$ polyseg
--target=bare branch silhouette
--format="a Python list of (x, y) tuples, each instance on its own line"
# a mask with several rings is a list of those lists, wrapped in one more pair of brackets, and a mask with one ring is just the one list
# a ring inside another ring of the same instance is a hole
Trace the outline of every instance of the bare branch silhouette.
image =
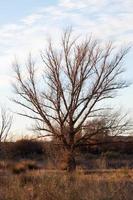
[[(99, 116), (104, 111), (109, 109), (105, 106), (103, 106), (105, 101), (114, 98), (119, 90), (128, 87), (129, 85), (126, 80), (122, 80), (121, 75), (124, 71), (122, 64), (123, 60), (130, 49), (128, 48), (118, 50), (114, 48), (113, 44), (109, 42), (105, 47), (91, 37), (87, 39), (80, 41), (78, 37), (74, 37), (73, 33), (71, 29), (67, 29), (63, 34), (61, 41), (61, 45), (58, 49), (53, 47), (53, 43), (50, 41), (47, 49), (41, 52), (41, 56), (44, 66), (42, 70), (42, 74), (38, 74), (33, 60), (30, 55), (28, 62), (26, 75), (25, 73), (23, 77), (23, 70), (17, 62), (14, 65), (14, 69), (16, 76), (16, 82), (14, 85), (15, 91), (19, 98), (13, 101), (28, 110), (28, 113), (21, 113), (21, 115), (34, 119), (37, 123), (36, 129), (44, 132), (44, 135), (48, 135), (56, 137), (64, 146), (68, 151), (72, 160), (73, 160), (75, 148), (80, 144), (86, 142), (91, 135), (99, 134), (99, 130), (92, 133), (87, 132), (83, 134), (82, 129), (88, 120)], [(114, 117), (108, 125), (114, 130), (118, 129), (126, 129), (126, 124), (125, 122), (121, 124), (121, 121), (117, 124)], [(69, 166), (70, 170), (74, 166)], [(116, 134), (115, 130), (114, 134)]]
[(13, 118), (13, 117), (8, 111), (3, 108), (1, 108), (1, 118), (0, 122), (1, 120), (0, 131), (0, 142), (5, 142), (9, 134), (10, 129), (11, 129)]

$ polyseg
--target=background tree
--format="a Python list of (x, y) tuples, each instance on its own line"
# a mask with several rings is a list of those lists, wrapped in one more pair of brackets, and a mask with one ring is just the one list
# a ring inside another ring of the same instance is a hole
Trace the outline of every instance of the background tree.
[[(72, 30), (68, 29), (63, 33), (61, 40), (61, 45), (59, 44), (58, 48), (53, 47), (53, 42), (49, 41), (48, 47), (45, 51), (41, 52), (41, 58), (44, 65), (43, 65), (42, 69), (39, 65), (39, 74), (30, 55), (26, 66), (27, 72), (23, 75), (23, 69), (19, 63), (15, 62), (14, 69), (16, 76), (16, 82), (14, 86), (18, 98), (14, 99), (14, 102), (29, 110), (27, 113), (18, 113), (36, 121), (36, 125), (35, 129), (41, 132), (44, 137), (51, 137), (58, 138), (68, 153), (68, 171), (75, 170), (76, 166), (74, 154), (77, 147), (82, 144), (87, 143), (91, 135), (96, 135), (98, 132), (84, 132), (83, 128), (88, 120), (100, 116), (100, 113), (108, 109), (105, 105), (104, 102), (115, 97), (117, 93), (117, 91), (128, 86), (127, 82), (120, 77), (124, 70), (122, 66), (122, 62), (129, 49), (130, 48), (126, 48), (118, 50), (110, 42), (105, 46), (91, 37), (88, 39), (82, 40), (79, 38), (74, 36)], [(118, 127), (126, 127), (126, 123), (120, 125), (121, 121), (120, 121)]]
[[(96, 140), (99, 142), (106, 139), (110, 139), (110, 136), (113, 140), (113, 137), (118, 136), (119, 136), (124, 133), (125, 133), (131, 129), (131, 123), (129, 119), (127, 118), (127, 114), (123, 115), (122, 115), (120, 111), (113, 112), (113, 113), (110, 111), (111, 112), (103, 113), (99, 116), (92, 119), (93, 120), (88, 120), (84, 126), (82, 128), (82, 134), (86, 134), (89, 136), (90, 134), (90, 141), (93, 141), (93, 138), (96, 142)], [(89, 142), (89, 140), (88, 140), (85, 142)]]
[(1, 117), (0, 122), (0, 143), (3, 142), (5, 142), (6, 141), (8, 136), (9, 136), (9, 133), (11, 129), (13, 118), (13, 117), (6, 109), (2, 108), (1, 107), (1, 112), (0, 119)]

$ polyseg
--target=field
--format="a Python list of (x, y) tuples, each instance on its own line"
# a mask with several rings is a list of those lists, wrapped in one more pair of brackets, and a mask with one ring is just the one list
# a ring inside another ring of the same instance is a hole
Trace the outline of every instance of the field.
[(0, 200), (132, 200), (133, 188), (133, 171), (126, 169), (122, 169), (120, 170), (95, 172), (89, 173), (89, 170), (85, 175), (84, 171), (78, 171), (73, 174), (69, 175), (63, 171), (41, 170), (34, 170), (24, 173), (18, 175), (14, 174), (2, 173), (0, 175)]
[(63, 152), (64, 158), (62, 156), (60, 149), (52, 149), (52, 145), (49, 146), (45, 144), (29, 142), (25, 141), (21, 141), (12, 144), (8, 143), (4, 145), (1, 151), (0, 164), (0, 200), (132, 200), (133, 188), (133, 154), (127, 154), (127, 152), (121, 153), (117, 151), (107, 151), (100, 154), (92, 154), (86, 151), (82, 153), (79, 151), (76, 155), (76, 159), (77, 167), (76, 172), (69, 174), (65, 169), (65, 155)]

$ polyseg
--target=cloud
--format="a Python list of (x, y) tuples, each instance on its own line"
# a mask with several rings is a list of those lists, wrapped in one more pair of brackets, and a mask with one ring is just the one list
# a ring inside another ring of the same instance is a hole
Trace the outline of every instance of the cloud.
[(6, 85), (9, 85), (10, 81), (11, 83), (12, 78), (10, 76), (6, 75), (0, 75), (0, 87), (2, 87)]
[(97, 7), (97, 9), (102, 7), (106, 5), (106, 0), (100, 0), (102, 1), (96, 0), (92, 0), (94, 1), (88, 0), (76, 0), (78, 1), (74, 0), (60, 0), (60, 4), (59, 5), (65, 8), (72, 9), (81, 9), (91, 7), (91, 8), (95, 6)]
[(16, 23), (12, 24), (6, 24), (0, 27), (0, 67), (3, 71), (7, 72), (6, 68), (9, 68), (9, 62), (10, 66), (14, 55), (19, 56), (23, 60), (30, 51), (37, 53), (41, 49), (45, 48), (46, 41), (49, 36), (53, 36), (57, 41), (59, 37), (59, 32), (61, 33), (62, 28), (67, 26), (72, 25), (77, 32), (88, 34), (92, 33), (97, 37), (106, 40), (110, 39), (119, 43), (126, 42), (133, 42), (133, 28), (132, 24), (133, 18), (133, 1), (131, 0), (116, 0), (118, 1), (110, 0), (92, 0), (60, 0), (56, 5), (44, 7), (41, 8), (31, 15), (25, 16)]
[[(77, 30), (80, 29), (87, 33), (87, 32), (96, 34), (97, 36), (103, 38), (110, 37), (119, 38), (116, 36), (127, 35), (128, 36), (127, 32), (130, 32), (130, 35), (133, 34), (133, 28), (132, 26), (133, 16), (132, 12), (130, 12), (133, 7), (133, 1), (128, 0), (124, 1), (125, 0), (119, 0), (115, 1), (115, 5), (113, 0), (100, 0), (102, 1), (96, 0), (91, 1), (89, 0), (60, 0), (58, 4), (54, 6), (49, 6), (42, 8), (37, 12), (25, 17), (18, 22), (18, 24), (8, 24), (4, 26), (0, 27), (0, 46), (8, 49), (7, 46), (10, 46), (10, 49), (14, 48), (18, 52), (17, 48), (18, 43), (21, 48), (20, 49), (27, 46), (27, 49), (33, 48), (41, 45), (41, 47), (45, 37), (49, 34), (53, 35), (60, 29), (68, 25), (73, 25)], [(125, 10), (124, 12), (123, 7)], [(131, 37), (128, 38), (131, 39)]]
[(22, 18), (22, 22), (24, 22), (24, 24), (31, 25), (35, 23), (43, 17), (41, 14), (34, 14), (32, 15), (31, 15), (23, 19)]
[(21, 60), (24, 60), (27, 54), (31, 51), (36, 54), (40, 49), (44, 49), (46, 45), (47, 38), (51, 35), (57, 41), (61, 32), (61, 30), (67, 26), (72, 25), (76, 31), (84, 34), (88, 34), (92, 33), (97, 37), (106, 40), (110, 39), (119, 43), (127, 42), (133, 42), (133, 28), (132, 24), (133, 18), (133, 1), (131, 0), (116, 0), (118, 1), (110, 0), (92, 0), (60, 0), (56, 5), (44, 7), (41, 8), (31, 15), (25, 16), (16, 23), (12, 24), (6, 24), (0, 27), (0, 67), (1, 71), (6, 74), (13, 59), (15, 55), (21, 58)]

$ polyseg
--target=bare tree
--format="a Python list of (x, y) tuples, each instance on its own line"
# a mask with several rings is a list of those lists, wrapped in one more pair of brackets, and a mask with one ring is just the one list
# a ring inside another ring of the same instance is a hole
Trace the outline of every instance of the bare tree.
[[(111, 113), (111, 111), (107, 113), (104, 113), (101, 115), (92, 119), (93, 120), (88, 120), (84, 126), (82, 128), (82, 134), (90, 136), (89, 139), (84, 141), (84, 144), (88, 144), (91, 145), (91, 143), (95, 144), (107, 142), (107, 140), (109, 140), (108, 142), (112, 142), (112, 139), (117, 136), (121, 136), (121, 134), (124, 134), (126, 137), (126, 133), (130, 134), (128, 133), (130, 132), (132, 125), (131, 127), (131, 122), (127, 117), (127, 113), (126, 115), (122, 115), (119, 111)], [(79, 139), (79, 144), (80, 142), (80, 137)]]
[[(122, 80), (121, 75), (124, 71), (122, 66), (122, 62), (129, 49), (130, 48), (126, 48), (118, 50), (109, 42), (105, 47), (97, 41), (91, 38), (87, 39), (81, 41), (78, 37), (74, 37), (73, 32), (68, 28), (63, 34), (61, 40), (61, 44), (58, 49), (53, 47), (53, 43), (50, 41), (47, 49), (43, 52), (41, 52), (41, 58), (44, 64), (40, 73), (40, 66), (39, 69), (39, 74), (30, 55), (27, 66), (27, 72), (23, 75), (23, 70), (19, 64), (15, 61), (14, 68), (16, 76), (16, 82), (14, 85), (15, 91), (19, 98), (15, 98), (14, 102), (20, 105), (28, 110), (28, 113), (19, 113), (20, 115), (36, 120), (36, 130), (39, 130), (44, 137), (52, 137), (57, 138), (62, 143), (64, 148), (68, 151), (68, 170), (70, 171), (75, 170), (76, 166), (74, 153), (76, 148), (80, 145), (88, 142), (93, 135), (98, 134), (98, 132), (84, 132), (83, 128), (88, 120), (100, 116), (100, 113), (108, 109), (103, 103), (107, 100), (114, 98), (119, 90), (128, 86), (128, 83), (124, 80)], [(121, 121), (114, 126), (124, 128), (127, 124), (125, 123), (120, 125)]]
[(0, 129), (0, 142), (5, 142), (8, 136), (9, 136), (9, 132), (11, 128), (12, 124), (13, 117), (6, 109), (2, 108), (1, 109), (1, 117), (0, 124), (1, 122)]

